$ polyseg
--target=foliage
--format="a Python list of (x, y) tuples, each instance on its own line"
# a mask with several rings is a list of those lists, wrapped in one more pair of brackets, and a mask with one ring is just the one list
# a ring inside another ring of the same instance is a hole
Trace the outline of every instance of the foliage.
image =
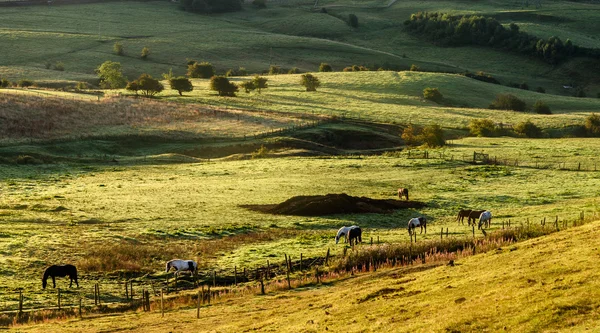
[(117, 89), (122, 88), (126, 86), (127, 82), (126, 78), (123, 76), (121, 64), (117, 62), (105, 61), (96, 71), (100, 79), (100, 83), (102, 87), (107, 88)]
[(418, 66), (414, 64), (411, 65), (409, 70), (412, 71), (420, 71), (420, 70), (419, 66)]
[(356, 28), (357, 28), (359, 24), (358, 21), (358, 17), (354, 14), (350, 13), (348, 17), (348, 24), (353, 27)]
[(444, 138), (444, 134), (443, 130), (440, 125), (436, 124), (428, 125), (424, 127), (421, 133), (418, 137), (418, 140), (422, 142), (427, 146), (432, 148), (441, 147), (445, 145), (446, 143)]
[(301, 77), (300, 83), (306, 88), (306, 91), (316, 91), (316, 87), (317, 89), (320, 85), (320, 83), (319, 79), (311, 74), (307, 73), (308, 74), (303, 74)]
[(419, 142), (417, 138), (418, 133), (418, 129), (414, 126), (411, 124), (405, 127), (402, 134), (401, 135), (402, 140), (404, 141), (407, 146), (416, 146), (420, 143)]
[(321, 63), (319, 67), (319, 72), (332, 72), (333, 70), (331, 65), (327, 63)]
[(540, 100), (539, 100), (535, 102), (533, 106), (533, 111), (539, 114), (551, 114), (551, 111), (549, 106), (542, 101)]
[(90, 85), (86, 82), (77, 82), (76, 86), (74, 87), (78, 90), (82, 90), (89, 89), (90, 87)]
[(226, 77), (222, 76), (213, 76), (210, 80), (210, 89), (218, 92), (219, 96), (233, 97), (237, 96), (235, 94), (238, 90), (238, 86), (229, 81)]
[(541, 128), (540, 128), (529, 120), (525, 121), (518, 124), (514, 127), (515, 132), (519, 134), (524, 135), (531, 138), (538, 138), (542, 136), (542, 132)]
[(244, 76), (248, 75), (248, 73), (245, 67), (239, 67), (237, 71), (236, 72), (236, 76)]
[(22, 79), (17, 82), (18, 87), (30, 87), (34, 85), (35, 84), (32, 80), (26, 79)]
[(435, 101), (433, 102), (439, 103), (443, 100), (443, 96), (440, 91), (436, 88), (425, 88), (423, 91), (423, 97), (428, 100)]
[(292, 67), (288, 72), (288, 74), (298, 74), (300, 73), (300, 69), (296, 67)]
[(261, 92), (261, 89), (264, 89), (268, 88), (267, 81), (268, 83), (268, 79), (267, 78), (256, 75), (252, 80), (253, 85), (254, 89), (257, 89), (260, 95)]
[(141, 59), (146, 60), (150, 54), (150, 49), (146, 47), (144, 47), (141, 52)]
[(521, 89), (525, 90), (529, 90), (529, 87), (527, 83), (525, 82), (521, 82), (523, 83), (519, 84), (518, 88)]
[(113, 49), (114, 53), (120, 56), (123, 56), (124, 54), (124, 48), (121, 42), (115, 42), (113, 46)]
[(544, 88), (540, 86), (541, 87), (538, 87), (536, 88), (536, 92), (541, 93), (546, 93), (546, 92), (545, 88)]
[(594, 51), (575, 47), (568, 38), (564, 43), (557, 37), (551, 37), (545, 40), (537, 38), (519, 30), (518, 26), (512, 22), (507, 29), (494, 18), (474, 15), (454, 16), (443, 13), (436, 13), (420, 12), (411, 15), (410, 19), (405, 22), (405, 26), (408, 31), (415, 34), (421, 35), (439, 45), (446, 46), (474, 45), (495, 47), (537, 57), (551, 64), (556, 64), (577, 54), (586, 54)]
[(498, 84), (500, 84), (500, 82), (492, 76), (481, 71), (480, 71), (476, 73), (465, 73), (464, 75), (467, 77), (475, 79), (481, 81), (489, 83)]
[(239, 87), (243, 88), (246, 93), (250, 93), (252, 90), (256, 89), (255, 84), (254, 86), (254, 81), (244, 81), (239, 84)]
[(169, 80), (173, 79), (175, 77), (173, 73), (172, 68), (170, 68), (168, 73), (163, 73), (162, 75), (163, 79), (168, 81)]
[(497, 133), (497, 129), (493, 121), (489, 119), (472, 119), (469, 124), (469, 129), (471, 134), (480, 137), (486, 137), (493, 136)]
[(515, 96), (510, 94), (498, 94), (495, 99), (489, 107), (491, 109), (507, 110), (520, 111), (526, 111), (526, 103)]
[(271, 75), (283, 74), (280, 66), (272, 65), (269, 68), (268, 74)]
[(597, 137), (600, 136), (600, 115), (594, 113), (586, 117), (584, 126), (587, 134), (589, 136)]
[(0, 81), (0, 88), (6, 88), (10, 86), (11, 84), (12, 83), (8, 80), (4, 78), (1, 78)]
[(215, 74), (215, 70), (212, 64), (208, 62), (203, 62), (199, 63), (194, 61), (194, 62), (188, 65), (187, 75), (191, 78), (212, 78)]
[(65, 69), (64, 63), (59, 61), (57, 61), (54, 65), (54, 69), (58, 71), (64, 71)]
[(137, 95), (137, 91), (142, 91), (142, 95), (146, 97), (151, 97), (164, 90), (164, 87), (159, 81), (148, 74), (142, 74), (138, 79), (131, 82), (127, 85), (126, 89), (131, 91), (135, 91)]
[(241, 1), (237, 0), (181, 0), (179, 3), (181, 8), (184, 10), (203, 14), (218, 13), (228, 12), (232, 12), (241, 10)]
[(263, 158), (267, 157), (269, 153), (269, 149), (263, 145), (262, 144), (260, 148), (259, 148), (251, 154), (252, 159)]
[(189, 92), (193, 91), (193, 86), (191, 81), (187, 78), (183, 76), (178, 77), (170, 79), (169, 82), (171, 89), (177, 90), (180, 96), (182, 96), (182, 92)]

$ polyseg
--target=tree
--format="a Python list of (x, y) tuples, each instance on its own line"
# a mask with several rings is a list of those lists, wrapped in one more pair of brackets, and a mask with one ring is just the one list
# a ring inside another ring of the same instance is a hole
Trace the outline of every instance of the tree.
[(470, 134), (480, 137), (493, 136), (496, 132), (496, 127), (493, 122), (489, 119), (472, 119), (469, 124)]
[(35, 84), (34, 81), (27, 79), (22, 79), (18, 81), (17, 84), (19, 87), (23, 87), (24, 88), (32, 86)]
[(146, 60), (150, 53), (150, 49), (146, 47), (144, 47), (141, 52), (141, 59)]
[(423, 91), (423, 97), (428, 100), (435, 101), (433, 102), (439, 103), (443, 100), (443, 95), (439, 92), (438, 88), (425, 88)]
[(222, 76), (212, 76), (210, 82), (210, 89), (218, 92), (219, 96), (224, 96), (235, 97), (235, 93), (239, 90), (236, 84), (230, 82), (226, 77)]
[(404, 141), (407, 146), (415, 146), (419, 144), (417, 137), (418, 132), (416, 128), (411, 124), (409, 124), (403, 131), (401, 137)]
[(259, 94), (261, 93), (261, 89), (265, 89), (268, 88), (267, 81), (268, 83), (268, 79), (257, 75), (252, 79), (252, 82), (254, 86), (255, 89), (258, 89)]
[(321, 63), (319, 67), (319, 72), (332, 72), (333, 70), (331, 66), (327, 63)]
[(240, 83), (239, 86), (240, 87), (244, 89), (246, 93), (251, 93), (249, 92), (253, 90), (256, 88), (253, 81), (244, 81)]
[(420, 69), (417, 65), (413, 64), (412, 64), (409, 70), (412, 71), (420, 71)]
[(65, 67), (63, 62), (59, 61), (57, 61), (54, 65), (54, 69), (58, 71), (64, 71)]
[(137, 80), (133, 81), (128, 84), (126, 89), (129, 90), (137, 92), (138, 90), (143, 92), (141, 94), (147, 97), (151, 97), (164, 90), (164, 87), (159, 81), (148, 74), (142, 74)]
[(551, 110), (550, 110), (549, 106), (542, 101), (538, 100), (533, 106), (534, 113), (535, 112), (539, 114), (551, 114)]
[(307, 73), (308, 74), (303, 74), (301, 77), (300, 83), (306, 88), (306, 91), (316, 91), (316, 87), (317, 89), (320, 85), (320, 83), (319, 79), (311, 74)]
[(124, 54), (124, 50), (123, 45), (119, 42), (115, 42), (113, 46), (114, 53), (120, 56), (123, 56)]
[(587, 117), (586, 118), (584, 128), (585, 126), (586, 133), (590, 136), (600, 136), (600, 116), (597, 114), (593, 113)]
[(1, 79), (0, 80), (0, 88), (6, 88), (10, 86), (10, 81), (4, 78), (3, 78)]
[(517, 124), (514, 129), (516, 133), (532, 138), (537, 138), (542, 136), (542, 130), (536, 125), (529, 120), (525, 121), (518, 124)]
[(281, 68), (280, 66), (272, 65), (269, 68), (269, 75), (272, 75), (281, 74)]
[(298, 74), (300, 73), (300, 69), (296, 67), (291, 68), (288, 72), (288, 74)]
[(489, 107), (491, 109), (511, 110), (516, 111), (526, 111), (526, 103), (515, 96), (510, 94), (498, 94), (495, 99)]
[(123, 76), (121, 64), (117, 62), (105, 61), (96, 71), (100, 79), (100, 83), (103, 88), (108, 88), (117, 89), (122, 88), (126, 86), (127, 82), (126, 78)]
[(445, 142), (443, 130), (440, 125), (436, 124), (432, 124), (434, 125), (429, 125), (424, 127), (421, 133), (418, 137), (419, 141), (423, 142), (427, 146), (432, 148), (444, 146)]
[(194, 61), (193, 63), (188, 65), (188, 69), (187, 74), (190, 78), (210, 78), (214, 76), (215, 72), (214, 68), (211, 63), (207, 62), (204, 62), (198, 63)]
[(182, 96), (182, 92), (189, 92), (193, 91), (193, 87), (192, 83), (188, 78), (181, 76), (179, 77), (170, 79), (169, 82), (171, 89), (177, 90), (180, 96)]
[(358, 27), (358, 17), (354, 14), (349, 14), (348, 24), (353, 27), (356, 28)]

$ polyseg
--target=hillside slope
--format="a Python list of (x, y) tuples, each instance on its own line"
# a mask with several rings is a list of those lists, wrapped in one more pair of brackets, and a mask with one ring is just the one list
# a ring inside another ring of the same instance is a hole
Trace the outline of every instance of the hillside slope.
[(195, 319), (195, 309), (167, 313), (163, 319), (156, 313), (148, 315), (132, 314), (79, 321), (52, 323), (30, 327), (21, 327), (22, 332), (60, 331), (64, 332), (129, 330), (142, 332), (193, 331), (239, 332), (244, 331), (311, 332), (417, 331), (438, 332), (489, 331), (513, 331), (524, 332), (597, 330), (600, 324), (600, 221), (586, 225), (457, 261), (457, 266), (415, 267), (389, 270), (355, 276), (339, 282), (316, 288), (244, 298), (202, 309), (200, 321)]

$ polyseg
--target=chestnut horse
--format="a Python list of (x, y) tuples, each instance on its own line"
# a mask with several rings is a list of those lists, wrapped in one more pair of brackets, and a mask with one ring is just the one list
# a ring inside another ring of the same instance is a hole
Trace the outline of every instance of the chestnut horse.
[(465, 217), (468, 218), (470, 213), (471, 213), (471, 210), (461, 210), (458, 212), (457, 221), (458, 222), (464, 224), (464, 219)]
[(409, 193), (407, 188), (399, 188), (398, 191), (398, 196), (400, 200), (401, 200), (403, 196), (407, 199), (405, 200), (409, 200)]

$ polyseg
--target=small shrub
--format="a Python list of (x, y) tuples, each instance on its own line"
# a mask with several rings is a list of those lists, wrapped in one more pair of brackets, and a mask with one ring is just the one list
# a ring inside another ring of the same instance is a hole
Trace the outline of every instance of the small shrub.
[(546, 92), (545, 88), (541, 87), (537, 87), (536, 90), (536, 92), (541, 93), (546, 93)]
[(483, 71), (479, 71), (475, 74), (471, 73), (465, 73), (464, 75), (467, 77), (484, 82), (495, 84), (500, 84), (500, 82), (496, 79), (490, 75), (483, 72)]
[(295, 67), (291, 68), (288, 72), (288, 74), (296, 74), (300, 73), (300, 72), (299, 68)]
[(64, 63), (63, 63), (59, 61), (57, 61), (54, 65), (54, 69), (58, 71), (63, 71), (65, 70)]
[(538, 100), (538, 102), (537, 100), (533, 106), (534, 113), (535, 112), (539, 114), (551, 114), (551, 110), (550, 110), (549, 106), (542, 101)]
[(182, 96), (182, 92), (189, 92), (193, 91), (193, 85), (191, 81), (187, 78), (182, 76), (181, 77), (173, 78), (169, 79), (169, 82), (171, 89), (177, 90), (180, 96)]
[(248, 74), (248, 73), (245, 67), (239, 67), (236, 74), (239, 76), (247, 76)]
[(82, 90), (89, 89), (90, 87), (88, 83), (84, 82), (77, 82), (76, 86), (74, 87), (78, 90)]
[(443, 95), (439, 92), (438, 88), (425, 88), (423, 91), (423, 97), (428, 100), (435, 101), (433, 102), (439, 103), (443, 100)]
[(319, 79), (311, 74), (305, 74), (301, 76), (301, 80), (300, 82), (306, 89), (306, 91), (316, 91), (316, 87), (317, 89), (320, 85), (320, 83)]
[(239, 86), (240, 87), (247, 93), (249, 93), (256, 88), (253, 81), (244, 81), (240, 83)]
[(496, 127), (494, 123), (489, 119), (474, 119), (470, 121), (469, 128), (471, 134), (480, 137), (485, 137), (494, 136), (496, 133)]
[(146, 47), (144, 47), (141, 51), (141, 59), (146, 60), (147, 60), (148, 57), (150, 53), (150, 49)]
[(226, 77), (230, 77), (235, 76), (235, 71), (232, 69), (230, 69), (226, 71), (225, 75)]
[(21, 79), (23, 80), (19, 80), (17, 84), (18, 86), (24, 88), (29, 87), (34, 85), (34, 82), (30, 80), (26, 79)]
[(357, 28), (359, 24), (358, 21), (358, 17), (354, 14), (349, 14), (348, 19), (348, 23), (351, 27), (356, 28)]
[(199, 63), (195, 62), (190, 65), (188, 65), (188, 69), (187, 74), (190, 78), (210, 78), (214, 76), (215, 74), (215, 70), (211, 63), (207, 62), (203, 62)]
[(163, 79), (168, 81), (169, 80), (173, 79), (175, 77), (173, 73), (172, 68), (170, 68), (168, 73), (163, 73), (162, 75)]
[(52, 67), (52, 63), (49, 61), (47, 61), (44, 65), (46, 69), (50, 69)]
[(519, 85), (519, 89), (528, 90), (529, 90), (529, 87), (527, 83), (523, 82), (520, 84)]
[(351, 72), (353, 71), (352, 67), (348, 66), (350, 67), (347, 67), (343, 68), (343, 72)]
[(219, 96), (230, 97), (236, 97), (235, 93), (240, 89), (233, 83), (229, 81), (226, 77), (222, 76), (212, 76), (210, 82), (210, 89), (218, 92)]
[(542, 136), (542, 130), (536, 125), (529, 120), (526, 121), (518, 124), (514, 127), (515, 132), (519, 134), (524, 135), (530, 138), (538, 138)]
[(251, 154), (252, 159), (263, 158), (267, 157), (269, 153), (269, 149), (267, 148), (263, 145), (259, 148)]
[(498, 94), (495, 99), (489, 107), (491, 109), (509, 110), (518, 111), (526, 111), (526, 103), (515, 96), (510, 94)]
[(252, 82), (256, 90), (257, 88), (260, 95), (262, 89), (264, 89), (268, 88), (268, 83), (267, 85), (268, 80), (267, 78), (256, 75), (253, 79)]
[(146, 97), (151, 97), (164, 90), (164, 87), (159, 81), (148, 74), (143, 74), (136, 80), (128, 83), (126, 89), (131, 91), (135, 91), (137, 95), (138, 90), (142, 91), (142, 95)]
[(420, 71), (420, 69), (417, 65), (413, 64), (412, 64), (410, 68), (410, 71)]
[(122, 56), (124, 55), (124, 49), (123, 45), (119, 42), (115, 42), (113, 46), (113, 50), (117, 55)]
[(281, 74), (281, 68), (280, 66), (272, 65), (269, 67), (269, 71), (268, 74), (270, 75), (274, 75)]
[(321, 63), (319, 67), (319, 72), (331, 72), (333, 71), (332, 66), (327, 63)]
[(418, 129), (416, 128), (411, 124), (409, 124), (406, 128), (405, 127), (401, 136), (402, 140), (404, 141), (407, 146), (415, 146), (419, 144), (418, 138), (417, 137), (418, 133)]
[(35, 164), (40, 164), (43, 162), (29, 155), (19, 155), (16, 159), (16, 163), (20, 165)]
[(424, 127), (421, 133), (418, 137), (419, 141), (423, 142), (427, 146), (433, 148), (437, 147), (441, 147), (445, 145), (445, 142), (443, 130), (440, 125), (436, 124), (432, 124), (434, 125), (429, 125)]
[(0, 88), (6, 88), (10, 86), (11, 84), (12, 83), (8, 80), (3, 78), (4, 79), (0, 79)]
[(584, 126), (586, 134), (589, 136), (593, 136), (595, 137), (600, 136), (600, 116), (597, 114), (593, 113), (587, 117), (586, 118)]

